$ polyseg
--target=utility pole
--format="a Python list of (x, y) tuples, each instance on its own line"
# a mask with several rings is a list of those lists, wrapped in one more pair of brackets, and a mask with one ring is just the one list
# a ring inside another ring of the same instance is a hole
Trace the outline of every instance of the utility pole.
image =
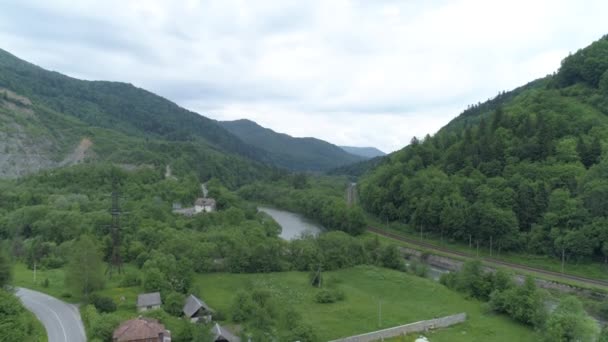
[(113, 190), (111, 195), (112, 201), (110, 212), (112, 217), (112, 222), (110, 228), (111, 237), (112, 241), (112, 252), (111, 256), (110, 263), (106, 272), (111, 279), (112, 274), (115, 268), (119, 274), (122, 273), (122, 261), (120, 253), (120, 243), (121, 239), (120, 234), (120, 215), (122, 214), (119, 206), (119, 202), (120, 194), (117, 190), (117, 184), (116, 180), (113, 180)]
[(378, 305), (378, 327), (380, 328), (382, 326), (381, 321), (381, 302), (382, 304), (381, 300), (379, 300)]
[(479, 240), (476, 240), (477, 247), (476, 254), (478, 258), (479, 256)]
[(565, 255), (565, 250), (563, 246), (562, 248), (562, 260), (561, 269), (561, 273), (564, 273)]

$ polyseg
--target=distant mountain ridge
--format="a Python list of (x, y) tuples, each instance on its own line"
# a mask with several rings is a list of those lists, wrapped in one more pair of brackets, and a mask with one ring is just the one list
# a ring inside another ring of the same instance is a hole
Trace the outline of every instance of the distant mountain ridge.
[(381, 156), (385, 156), (387, 154), (386, 153), (374, 147), (363, 147), (343, 146), (338, 146), (347, 152), (351, 154), (357, 155), (369, 159)]
[(219, 122), (220, 125), (238, 137), (243, 141), (266, 152), (274, 165), (292, 170), (301, 171), (324, 171), (349, 164), (355, 163), (364, 159), (363, 157), (348, 153), (340, 147), (319, 139), (313, 138), (298, 138), (283, 134), (261, 126), (253, 121), (245, 119)]

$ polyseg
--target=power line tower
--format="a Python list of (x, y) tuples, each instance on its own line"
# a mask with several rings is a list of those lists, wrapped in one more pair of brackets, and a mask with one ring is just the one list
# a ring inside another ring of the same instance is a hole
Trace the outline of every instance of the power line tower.
[(110, 211), (112, 218), (112, 222), (110, 228), (111, 237), (112, 243), (112, 249), (110, 261), (108, 268), (106, 272), (109, 276), (111, 278), (113, 271), (116, 270), (119, 274), (122, 273), (122, 259), (120, 253), (120, 247), (121, 237), (120, 233), (121, 229), (120, 224), (120, 217), (122, 213), (119, 204), (120, 192), (117, 191), (117, 185), (115, 181), (113, 183), (113, 190), (111, 196), (111, 202), (112, 202)]

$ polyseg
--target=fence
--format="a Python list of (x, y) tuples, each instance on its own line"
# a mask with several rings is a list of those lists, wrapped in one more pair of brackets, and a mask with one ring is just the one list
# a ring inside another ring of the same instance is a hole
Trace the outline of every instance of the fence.
[(343, 338), (331, 341), (329, 342), (370, 342), (408, 334), (411, 333), (421, 332), (433, 329), (446, 327), (464, 322), (466, 319), (466, 313), (460, 313), (454, 315), (423, 321), (408, 324), (367, 333)]

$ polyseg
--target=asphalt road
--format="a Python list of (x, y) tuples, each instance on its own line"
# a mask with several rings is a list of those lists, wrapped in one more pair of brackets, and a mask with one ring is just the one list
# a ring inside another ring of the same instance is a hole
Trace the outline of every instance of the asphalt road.
[(43, 324), (47, 332), (48, 338), (48, 342), (86, 342), (85, 332), (77, 306), (66, 303), (48, 295), (35, 291), (23, 288), (18, 288), (17, 293), (26, 308), (35, 314)]

